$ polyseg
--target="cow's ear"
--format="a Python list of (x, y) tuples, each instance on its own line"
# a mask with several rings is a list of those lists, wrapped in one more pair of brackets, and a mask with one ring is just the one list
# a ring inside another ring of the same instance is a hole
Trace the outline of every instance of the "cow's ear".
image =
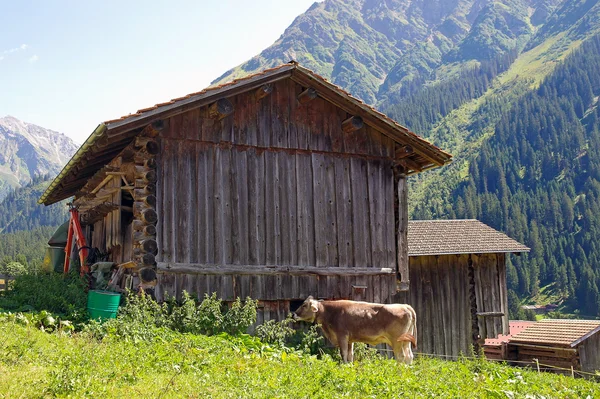
[(312, 302), (311, 300), (311, 308), (312, 312), (317, 313), (318, 311), (318, 302), (313, 300)]
[(310, 296), (305, 300), (308, 301), (312, 301), (314, 299), (312, 295)]

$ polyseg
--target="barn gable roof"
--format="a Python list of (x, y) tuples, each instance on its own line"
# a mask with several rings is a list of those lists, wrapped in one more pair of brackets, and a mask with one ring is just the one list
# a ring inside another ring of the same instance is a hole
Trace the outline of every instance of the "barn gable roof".
[(426, 220), (408, 221), (408, 252), (409, 256), (491, 253), (512, 253), (529, 252), (529, 248), (498, 231), (477, 220), (472, 219), (468, 220)]
[(329, 82), (324, 78), (294, 62), (285, 64), (220, 85), (207, 88), (199, 92), (194, 93), (146, 108), (139, 110), (135, 113), (101, 123), (98, 126), (49, 186), (38, 202), (48, 205), (72, 196), (101, 168), (120, 153), (142, 130), (146, 126), (155, 121), (173, 116), (197, 108), (211, 104), (220, 98), (234, 96), (282, 79), (290, 78), (302, 86), (316, 89), (319, 96), (353, 115), (362, 117), (365, 123), (373, 127), (398, 143), (411, 146), (413, 151), (408, 162), (413, 165), (412, 172), (417, 172), (433, 167), (441, 166), (451, 161), (451, 155), (433, 145), (337, 86)]
[(537, 344), (566, 346), (575, 347), (588, 338), (600, 330), (600, 320), (594, 320), (555, 319), (543, 319), (536, 322), (511, 338), (509, 343)]

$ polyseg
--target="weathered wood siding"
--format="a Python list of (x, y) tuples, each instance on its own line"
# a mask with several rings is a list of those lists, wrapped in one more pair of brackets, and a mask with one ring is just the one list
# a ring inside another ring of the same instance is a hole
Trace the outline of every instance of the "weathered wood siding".
[[(189, 267), (239, 265), (247, 268), (269, 266), (299, 266), (319, 268), (354, 267), (395, 269), (396, 251), (394, 224), (394, 185), (392, 169), (393, 142), (368, 126), (350, 134), (342, 132), (341, 124), (349, 115), (320, 98), (300, 106), (295, 98), (302, 88), (290, 80), (275, 83), (271, 94), (257, 101), (253, 92), (230, 98), (235, 108), (233, 114), (219, 121), (209, 118), (207, 108), (193, 110), (170, 119), (161, 137), (157, 189), (159, 264), (188, 265), (186, 273), (160, 273), (157, 293), (159, 297), (166, 292), (178, 295), (183, 289), (199, 294), (215, 292), (225, 300), (238, 296), (267, 300), (293, 300), (312, 295), (324, 298), (358, 298), (387, 302), (392, 294), (396, 276), (325, 276), (207, 275), (190, 272)], [(352, 285), (368, 287), (353, 290)]]
[(582, 344), (577, 347), (579, 355), (579, 359), (581, 366), (581, 370), (587, 372), (593, 373), (600, 370), (600, 333), (597, 333), (586, 339)]
[(391, 268), (395, 266), (395, 242), (393, 204), (393, 181), (390, 162), (339, 157), (334, 155), (281, 152), (255, 149), (224, 148), (193, 142), (164, 140), (163, 144), (164, 164), (159, 204), (161, 240), (160, 261), (174, 263), (258, 265), (294, 265), (324, 267), (346, 266)]
[[(410, 291), (397, 293), (396, 301), (412, 305), (417, 313), (418, 343), (419, 351), (423, 353), (456, 356), (460, 354), (471, 354), (473, 341), (471, 324), (472, 318), (469, 297), (468, 266), (468, 255), (443, 255), (441, 256), (422, 256), (409, 258), (410, 278)], [(476, 289), (478, 312), (507, 312), (504, 254), (486, 254), (481, 256), (472, 255), (473, 265), (475, 269)], [(487, 337), (495, 337), (500, 333), (508, 332), (508, 314), (504, 317), (488, 321)], [(507, 330), (502, 330), (505, 323)]]

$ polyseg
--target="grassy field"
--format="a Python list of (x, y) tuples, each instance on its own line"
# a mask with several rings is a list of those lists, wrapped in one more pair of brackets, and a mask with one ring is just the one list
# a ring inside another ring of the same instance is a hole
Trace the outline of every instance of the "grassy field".
[(226, 338), (166, 332), (163, 340), (131, 342), (114, 339), (100, 341), (85, 334), (69, 335), (57, 333), (49, 334), (31, 326), (24, 326), (5, 320), (0, 322), (0, 398), (81, 397), (224, 398), (328, 398), (339, 397), (362, 398), (433, 397), (456, 398), (464, 397), (499, 398), (594, 398), (600, 396), (600, 385), (586, 380), (522, 370), (480, 360), (467, 360), (452, 362), (430, 359), (417, 359), (412, 367), (399, 366), (392, 360), (374, 359), (343, 365), (327, 356), (321, 359), (296, 352), (288, 352), (258, 345), (252, 338), (250, 348), (243, 338)]

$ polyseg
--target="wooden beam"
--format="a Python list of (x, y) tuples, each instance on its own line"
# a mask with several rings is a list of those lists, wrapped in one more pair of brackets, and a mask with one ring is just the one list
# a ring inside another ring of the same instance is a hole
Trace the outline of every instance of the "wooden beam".
[(273, 88), (272, 84), (269, 83), (262, 86), (255, 91), (256, 99), (258, 101), (267, 96), (272, 92)]
[(205, 264), (183, 263), (172, 263), (158, 262), (158, 270), (165, 272), (219, 275), (233, 274), (254, 275), (275, 275), (279, 274), (300, 275), (331, 275), (344, 276), (385, 275), (394, 274), (394, 270), (390, 268), (369, 268), (347, 267), (325, 267), (321, 268), (313, 267), (291, 266), (268, 266), (246, 265), (223, 265)]
[(403, 159), (413, 154), (414, 152), (413, 147), (409, 145), (404, 145), (406, 146), (401, 146), (396, 148), (395, 153), (395, 159), (400, 160), (398, 159)]
[(208, 116), (213, 119), (220, 120), (231, 114), (234, 110), (234, 106), (229, 100), (225, 98), (221, 98), (212, 104), (208, 107)]
[(411, 170), (413, 170), (419, 172), (423, 171), (423, 167), (413, 160), (409, 158), (405, 158), (398, 162)]
[(298, 102), (302, 105), (303, 105), (315, 99), (318, 95), (317, 91), (313, 88), (307, 88), (297, 96)]
[(140, 134), (142, 136), (151, 137), (155, 137), (159, 135), (164, 129), (165, 125), (164, 121), (161, 119), (154, 121), (146, 126), (147, 127), (144, 127)]
[(397, 291), (408, 291), (410, 287), (409, 268), (408, 245), (408, 189), (406, 176), (400, 175), (396, 183), (397, 187), (398, 216), (397, 247), (397, 272), (399, 279), (397, 283)]
[(359, 116), (352, 116), (342, 122), (342, 130), (346, 133), (350, 133), (358, 130), (362, 128), (364, 125), (363, 119)]

